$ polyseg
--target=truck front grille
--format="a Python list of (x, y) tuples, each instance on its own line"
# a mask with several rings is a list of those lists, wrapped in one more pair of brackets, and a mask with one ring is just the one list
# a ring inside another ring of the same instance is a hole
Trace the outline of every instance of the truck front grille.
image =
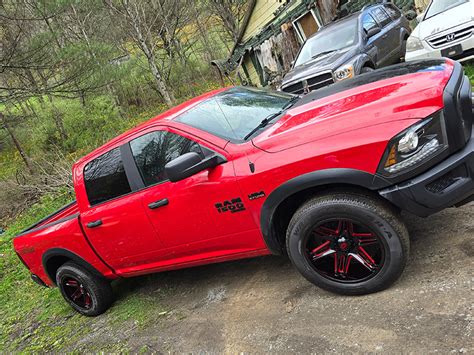
[(309, 91), (317, 90), (318, 89), (329, 85), (334, 82), (332, 73), (329, 72), (308, 78), (294, 84), (282, 88), (283, 91), (296, 94), (304, 94), (304, 87), (306, 86), (304, 82), (306, 81), (307, 85)]
[(463, 40), (469, 38), (473, 34), (474, 30), (474, 25), (470, 25), (470, 26), (447, 33), (442, 35), (438, 35), (434, 37), (427, 40), (430, 45), (434, 48), (440, 48), (449, 45), (455, 44)]

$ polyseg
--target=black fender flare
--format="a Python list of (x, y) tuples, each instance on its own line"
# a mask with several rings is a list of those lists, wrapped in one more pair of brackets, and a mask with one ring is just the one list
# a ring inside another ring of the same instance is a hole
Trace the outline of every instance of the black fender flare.
[(370, 56), (366, 53), (360, 53), (352, 60), (355, 70), (356, 74), (360, 74), (361, 71), (364, 66), (367, 66), (367, 64), (371, 67), (375, 69), (375, 65), (372, 60)]
[(63, 257), (69, 259), (79, 265), (83, 267), (90, 272), (98, 277), (105, 278), (102, 274), (89, 263), (81, 257), (74, 253), (66, 249), (60, 248), (52, 248), (43, 253), (42, 260), (42, 264), (45, 272), (54, 285), (56, 285), (56, 275), (52, 275), (50, 271), (47, 266), (50, 260), (55, 257)]
[(372, 59), (369, 55), (365, 54), (364, 54), (362, 58), (363, 58), (362, 63), (361, 67), (360, 65), (360, 70), (365, 67), (368, 66), (374, 69), (376, 69), (376, 66)]
[(351, 185), (355, 187), (360, 187), (371, 190), (378, 190), (390, 185), (390, 183), (381, 177), (360, 170), (344, 168), (334, 168), (311, 172), (298, 176), (287, 181), (279, 186), (270, 193), (266, 199), (261, 209), (260, 222), (261, 230), (266, 244), (269, 250), (274, 254), (279, 255), (283, 252), (273, 227), (273, 217), (277, 209), (281, 203), (294, 194), (307, 189), (327, 185)]
[(404, 28), (402, 28), (400, 32), (400, 43), (402, 43), (404, 39), (404, 37), (408, 38), (410, 35), (409, 31)]

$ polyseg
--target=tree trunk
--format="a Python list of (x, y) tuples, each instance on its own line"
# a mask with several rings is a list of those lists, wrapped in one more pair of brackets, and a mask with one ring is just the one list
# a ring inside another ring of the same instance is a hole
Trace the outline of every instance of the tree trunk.
[(63, 123), (62, 116), (61, 112), (58, 109), (54, 104), (53, 99), (50, 94), (49, 96), (48, 94), (48, 98), (53, 110), (53, 118), (56, 126), (60, 135), (62, 141), (64, 142), (68, 137)]
[[(68, 137), (63, 122), (61, 113), (54, 104), (52, 96), (49, 94), (47, 94), (48, 99), (52, 107), (53, 111), (53, 119), (60, 135), (62, 141), (64, 142)], [(47, 81), (43, 74), (39, 70), (38, 72), (43, 82), (43, 86), (47, 89)]]
[(0, 113), (0, 121), (3, 125), (3, 126), (11, 138), (14, 144), (22, 159), (30, 173), (33, 174), (33, 169), (29, 159), (27, 155), (20, 144), (14, 133), (12, 129), (9, 125), (3, 114), (4, 113)]
[(163, 79), (155, 62), (153, 54), (151, 57), (147, 57), (149, 65), (150, 68), (156, 83), (158, 91), (159, 91), (163, 98), (166, 104), (170, 107), (172, 107), (175, 101), (175, 99), (173, 93), (169, 91)]

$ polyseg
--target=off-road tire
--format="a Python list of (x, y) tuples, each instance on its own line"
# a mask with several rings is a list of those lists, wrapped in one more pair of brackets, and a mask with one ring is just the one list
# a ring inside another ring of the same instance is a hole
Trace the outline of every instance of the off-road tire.
[[(287, 249), (290, 259), (294, 265), (305, 278), (314, 284), (330, 292), (347, 295), (359, 295), (377, 292), (385, 289), (395, 282), (403, 272), (409, 253), (409, 234), (397, 211), (384, 201), (374, 197), (355, 192), (345, 193), (341, 191), (326, 195), (315, 197), (302, 205), (293, 216), (289, 224), (286, 237)], [(385, 259), (378, 273), (370, 279), (354, 283), (341, 283), (328, 278), (318, 273), (307, 256), (306, 242), (310, 236), (312, 229), (318, 222), (338, 215), (342, 218), (354, 218), (363, 222), (377, 232), (385, 249)]]
[[(81, 314), (87, 316), (96, 316), (103, 313), (110, 307), (113, 302), (113, 292), (109, 280), (94, 274), (73, 262), (68, 262), (60, 266), (56, 274), (56, 283), (63, 297), (69, 304), (72, 308)], [(89, 293), (91, 301), (90, 306), (87, 308), (82, 307), (75, 303), (67, 293), (65, 289), (65, 280), (72, 279), (70, 278), (77, 280)]]

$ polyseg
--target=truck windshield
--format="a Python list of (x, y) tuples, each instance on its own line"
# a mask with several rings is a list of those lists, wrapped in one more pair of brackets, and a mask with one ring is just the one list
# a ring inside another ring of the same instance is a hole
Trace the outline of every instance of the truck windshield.
[(175, 120), (205, 131), (222, 138), (235, 142), (241, 142), (245, 141), (248, 134), (266, 118), (281, 111), (282, 109), (287, 108), (289, 103), (297, 96), (285, 93), (248, 87), (234, 87), (216, 95), (178, 116)]
[(313, 59), (338, 50), (349, 47), (355, 44), (357, 39), (357, 25), (358, 21), (357, 18), (352, 18), (319, 31), (304, 44), (295, 62), (295, 66), (301, 65)]
[(433, 0), (430, 5), (426, 13), (425, 20), (447, 10), (462, 4), (468, 2), (468, 0)]

